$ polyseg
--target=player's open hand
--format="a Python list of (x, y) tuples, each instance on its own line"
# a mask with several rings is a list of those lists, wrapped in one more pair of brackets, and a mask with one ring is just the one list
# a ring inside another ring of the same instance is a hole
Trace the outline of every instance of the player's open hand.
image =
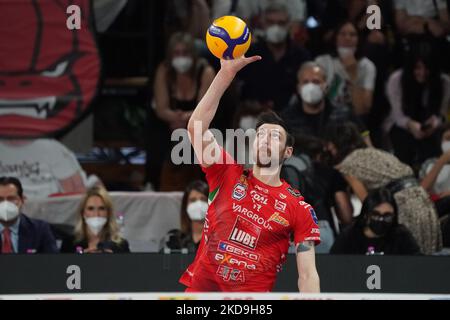
[(239, 58), (230, 60), (227, 60), (221, 59), (221, 69), (220, 71), (225, 73), (230, 76), (234, 77), (239, 71), (247, 65), (256, 61), (258, 61), (262, 59), (262, 57), (257, 55), (256, 56), (248, 57), (243, 56)]

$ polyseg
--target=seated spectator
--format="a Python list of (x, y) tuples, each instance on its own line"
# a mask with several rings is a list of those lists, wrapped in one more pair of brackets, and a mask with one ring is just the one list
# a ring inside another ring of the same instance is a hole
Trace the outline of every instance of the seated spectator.
[(335, 46), (333, 50), (330, 54), (322, 55), (316, 58), (316, 62), (322, 66), (326, 71), (328, 87), (328, 96), (334, 105), (341, 108), (349, 108), (357, 115), (367, 115), (372, 107), (373, 93), (375, 87), (376, 75), (376, 67), (370, 60), (362, 56), (361, 49), (362, 43), (356, 27), (352, 22), (345, 22), (337, 28), (335, 37), (332, 42)]
[(192, 253), (196, 252), (202, 238), (203, 227), (205, 223), (206, 214), (208, 207), (208, 185), (204, 182), (200, 180), (190, 182), (184, 193), (181, 206), (180, 220), (181, 226), (181, 230), (170, 230), (164, 239), (165, 244), (162, 251), (170, 250), (168, 251), (185, 249)]
[(256, 35), (261, 32), (261, 15), (271, 4), (280, 4), (285, 6), (290, 14), (291, 20), (289, 28), (291, 40), (300, 42), (304, 42), (305, 33), (304, 24), (307, 13), (306, 0), (226, 0), (212, 0), (212, 17), (215, 19), (225, 15), (235, 15), (245, 20), (251, 28), (253, 34)]
[(176, 32), (186, 32), (192, 36), (192, 38), (204, 42), (205, 33), (210, 24), (210, 9), (206, 0), (194, 0), (190, 1), (180, 0), (170, 0), (166, 2), (166, 7), (164, 19), (165, 38)]
[[(447, 238), (444, 232), (444, 224), (442, 220), (442, 217), (450, 215), (450, 124), (446, 124), (441, 131), (441, 149), (442, 153), (439, 158), (431, 158), (424, 162), (419, 173), (419, 177), (421, 180), (421, 184), (426, 191), (428, 191), (436, 206), (439, 217), (441, 217), (441, 223), (443, 234), (443, 241)], [(450, 236), (448, 233), (447, 237)]]
[(274, 109), (279, 110), (287, 104), (293, 92), (295, 92), (296, 80), (296, 72), (302, 64), (310, 58), (309, 54), (303, 47), (295, 45), (291, 42), (288, 36), (288, 29), (290, 22), (290, 16), (286, 6), (276, 3), (270, 5), (265, 9), (262, 22), (264, 27), (265, 37), (250, 47), (247, 56), (260, 55), (263, 59), (255, 64), (251, 64), (241, 71), (238, 78), (243, 81), (242, 92), (242, 98), (245, 100), (257, 100), (262, 104)]
[(332, 167), (326, 164), (323, 158), (324, 154), (324, 145), (322, 141), (314, 137), (296, 136), (294, 154), (284, 162), (281, 171), (281, 177), (294, 188), (299, 190), (307, 203), (312, 205), (319, 221), (318, 223), (321, 233), (321, 243), (315, 249), (316, 253), (328, 253), (338, 232), (334, 220), (332, 212), (332, 206), (334, 208), (340, 223), (343, 226), (351, 224), (352, 218), (353, 210), (347, 190), (347, 184), (340, 173)]
[(352, 123), (335, 124), (327, 128), (325, 135), (328, 150), (333, 155), (333, 162), (351, 187), (356, 196), (363, 202), (369, 192), (380, 187), (389, 188), (397, 202), (399, 222), (407, 227), (412, 233), (420, 247), (422, 252), (426, 254), (432, 254), (442, 249), (442, 240), (440, 227), (436, 210), (427, 193), (420, 185), (415, 177), (412, 169), (398, 160), (395, 156), (389, 153), (375, 148), (367, 147), (356, 127)]
[(316, 137), (320, 137), (327, 125), (332, 122), (337, 121), (351, 121), (357, 124), (363, 134), (368, 137), (368, 133), (362, 121), (357, 117), (348, 109), (344, 110), (333, 105), (327, 95), (328, 90), (326, 74), (324, 69), (318, 64), (314, 62), (306, 62), (300, 68), (297, 75), (297, 93), (293, 95), (287, 107), (283, 109), (280, 115), (283, 119), (291, 132), (295, 135), (307, 135)]
[(121, 237), (114, 213), (112, 201), (105, 188), (96, 188), (89, 189), (81, 200), (78, 210), (78, 221), (75, 228), (74, 236), (64, 240), (61, 248), (61, 252), (66, 253), (126, 253), (130, 251), (128, 241)]
[[(181, 128), (186, 128), (188, 120), (193, 110), (204, 94), (211, 83), (215, 75), (214, 71), (207, 61), (197, 56), (192, 36), (185, 33), (176, 33), (170, 38), (165, 59), (157, 68), (156, 75), (154, 82), (154, 106), (158, 117), (168, 125), (171, 131)], [(200, 178), (202, 174), (198, 166), (186, 165), (174, 165), (170, 159), (166, 159), (162, 167), (160, 189), (162, 191), (176, 191), (183, 190), (190, 181)], [(166, 142), (158, 138), (158, 146)], [(167, 143), (170, 144), (170, 137)]]
[(384, 125), (384, 130), (390, 133), (391, 140), (395, 154), (401, 161), (410, 165), (417, 169), (426, 159), (440, 155), (440, 142), (438, 138), (438, 129), (445, 120), (450, 104), (450, 77), (441, 73), (441, 67), (431, 47), (425, 45), (415, 48), (407, 57), (403, 69), (395, 71), (391, 76), (387, 85), (387, 96), (391, 106), (391, 112)]
[(56, 140), (50, 139), (38, 139), (34, 140), (0, 140), (0, 176), (10, 176), (18, 178), (23, 185), (24, 191), (24, 195), (29, 199), (41, 199), (57, 193), (83, 193), (86, 189), (86, 176), (74, 154), (62, 144)]
[(390, 192), (386, 189), (379, 189), (371, 192), (366, 198), (363, 203), (361, 213), (354, 224), (339, 235), (331, 249), (331, 254), (375, 254), (398, 255), (411, 255), (420, 254), (420, 248), (412, 235), (406, 227), (398, 223), (397, 208), (396, 203)]
[(4, 254), (11, 253), (57, 253), (58, 251), (54, 236), (51, 231), (49, 224), (40, 220), (30, 218), (21, 212), (24, 204), (24, 196), (21, 181), (14, 177), (0, 177), (0, 226), (1, 244), (0, 253)]
[(428, 159), (422, 166), (419, 176), (422, 182), (421, 183), (424, 189), (437, 198), (441, 198), (446, 196), (450, 196), (450, 124), (446, 124), (441, 131), (441, 149), (442, 153), (439, 158)]
[(419, 35), (430, 34), (437, 38), (444, 38), (450, 31), (450, 23), (448, 10), (446, 0), (394, 0), (395, 6), (395, 18), (398, 31), (404, 36), (413, 35)]

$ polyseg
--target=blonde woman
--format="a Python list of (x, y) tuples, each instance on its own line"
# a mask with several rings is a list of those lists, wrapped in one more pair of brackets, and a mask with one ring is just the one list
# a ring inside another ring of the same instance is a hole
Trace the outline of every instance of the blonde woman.
[(120, 237), (118, 225), (116, 223), (112, 202), (107, 192), (104, 188), (92, 188), (85, 194), (80, 203), (78, 210), (78, 220), (73, 237), (64, 241), (61, 248), (61, 252), (66, 253), (97, 253), (101, 252), (116, 253), (120, 253), (129, 252), (129, 246), (127, 241)]

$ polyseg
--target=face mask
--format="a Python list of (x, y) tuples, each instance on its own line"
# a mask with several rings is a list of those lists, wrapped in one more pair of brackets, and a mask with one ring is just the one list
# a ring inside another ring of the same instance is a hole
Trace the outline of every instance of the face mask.
[(381, 220), (370, 218), (369, 219), (368, 227), (378, 236), (384, 236), (390, 229), (393, 223), (385, 220)]
[(193, 63), (193, 59), (191, 57), (185, 56), (181, 56), (172, 59), (172, 65), (175, 70), (179, 73), (184, 73), (188, 71), (191, 67)]
[(249, 129), (255, 129), (257, 120), (256, 119), (255, 117), (251, 116), (245, 116), (241, 118), (239, 123), (239, 127), (245, 131)]
[(352, 47), (338, 47), (337, 50), (339, 57), (343, 58), (347, 57), (351, 55), (354, 55), (356, 51), (356, 48)]
[(450, 151), (450, 141), (446, 141), (444, 142), (443, 142), (441, 146), (442, 150), (443, 153), (447, 153), (445, 152)]
[(318, 85), (313, 83), (309, 83), (304, 85), (300, 88), (300, 93), (302, 100), (308, 104), (315, 105), (322, 101), (324, 94), (322, 88)]
[(186, 209), (190, 219), (194, 221), (201, 221), (205, 219), (206, 214), (208, 207), (208, 203), (204, 201), (200, 200), (196, 200), (198, 201), (193, 202), (188, 205)]
[(91, 231), (94, 235), (98, 235), (107, 221), (107, 218), (103, 217), (87, 217), (89, 218), (85, 218), (85, 221)]
[(4, 201), (0, 203), (0, 220), (5, 221), (9, 221), (13, 220), (18, 217), (19, 213), (19, 208), (13, 203), (8, 201)]
[(272, 25), (266, 29), (266, 40), (271, 43), (277, 44), (283, 42), (286, 38), (288, 33), (287, 29), (278, 25)]

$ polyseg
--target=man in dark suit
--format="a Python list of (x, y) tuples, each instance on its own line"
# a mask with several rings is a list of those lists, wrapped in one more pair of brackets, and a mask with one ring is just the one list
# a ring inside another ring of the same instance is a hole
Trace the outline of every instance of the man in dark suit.
[(0, 177), (0, 234), (1, 238), (0, 247), (0, 253), (58, 253), (55, 239), (51, 231), (49, 224), (40, 220), (30, 218), (21, 212), (24, 202), (23, 191), (21, 183), (17, 178), (9, 177)]

